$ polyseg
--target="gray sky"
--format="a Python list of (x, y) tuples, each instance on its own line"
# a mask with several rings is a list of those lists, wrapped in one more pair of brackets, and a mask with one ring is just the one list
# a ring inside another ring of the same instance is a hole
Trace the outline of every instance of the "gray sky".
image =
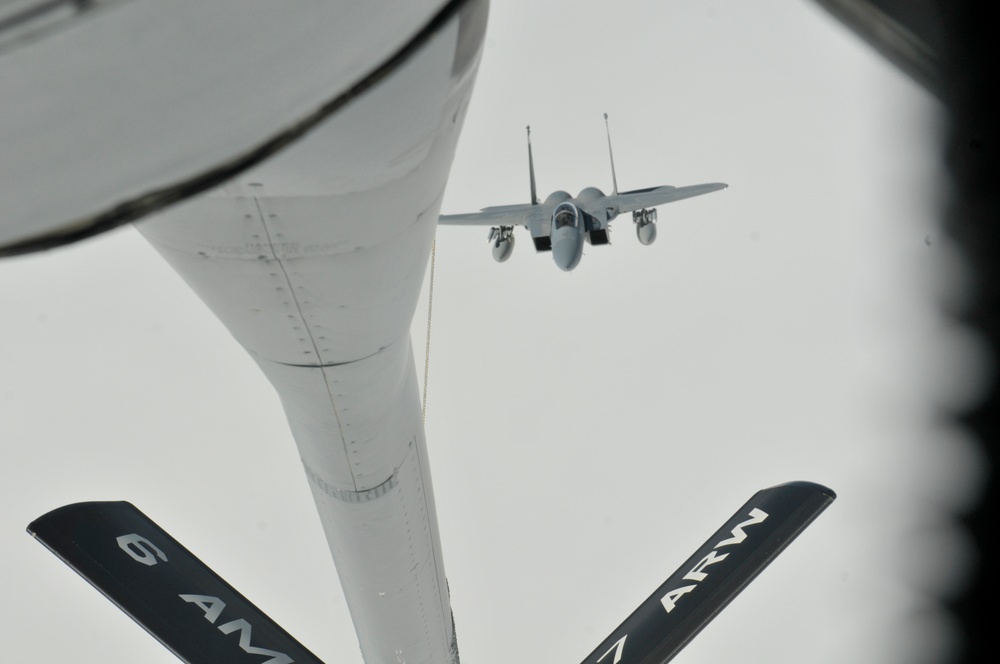
[[(956, 296), (962, 275), (935, 222), (943, 191), (937, 158), (935, 101), (810, 3), (624, 1), (598, 12), (575, 3), (495, 2), (480, 74), (444, 203), (448, 213), (528, 201), (524, 125), (531, 123), (539, 192), (611, 186), (601, 114), (610, 113), (620, 189), (724, 181), (730, 190), (661, 207), (658, 242), (643, 248), (626, 217), (613, 225), (613, 246), (589, 248), (574, 273), (560, 273), (548, 255), (535, 255), (524, 230), (508, 263), (493, 263), (483, 229), (442, 228), (438, 234), (427, 430), (448, 577), (463, 660), (485, 664), (513, 659), (577, 663), (757, 489), (796, 478), (821, 482), (837, 490), (840, 499), (682, 653), (677, 662), (914, 662), (932, 654), (947, 630), (927, 598), (960, 579), (968, 553), (945, 519), (974, 496), (977, 452), (939, 413), (974, 396), (979, 358), (974, 340), (936, 315), (936, 302)], [(7, 659), (172, 662), (174, 658), (23, 531), (29, 521), (56, 506), (84, 500), (128, 499), (144, 510), (326, 661), (360, 661), (357, 643), (290, 434), (274, 392), (236, 342), (135, 231), (128, 228), (68, 249), (0, 263), (0, 441), (1, 624)], [(412, 326), (418, 371), (423, 371), (426, 298)]]

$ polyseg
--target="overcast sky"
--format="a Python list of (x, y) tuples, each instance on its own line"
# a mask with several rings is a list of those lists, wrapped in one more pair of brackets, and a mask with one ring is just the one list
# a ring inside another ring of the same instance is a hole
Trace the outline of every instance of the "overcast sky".
[[(977, 451), (940, 413), (973, 397), (981, 358), (972, 339), (937, 314), (938, 303), (958, 296), (961, 272), (935, 221), (944, 192), (936, 140), (935, 101), (810, 2), (677, 2), (626, 0), (599, 8), (571, 2), (494, 2), (479, 78), (443, 206), (446, 214), (529, 200), (523, 126), (531, 123), (539, 194), (611, 185), (601, 113), (609, 112), (620, 189), (727, 181), (729, 190), (661, 207), (657, 244), (641, 247), (628, 218), (616, 221), (610, 247), (589, 247), (575, 272), (560, 273), (547, 254), (536, 255), (524, 230), (508, 263), (493, 262), (484, 229), (441, 228), (438, 237), (426, 433), (462, 660), (482, 664), (513, 660), (578, 663), (757, 489), (798, 478), (827, 484), (839, 499), (676, 659), (680, 662), (918, 662), (933, 656), (950, 633), (930, 599), (960, 580), (969, 553), (946, 519), (975, 496)], [(127, 228), (70, 248), (0, 263), (0, 549), (4, 656), (12, 661), (171, 662), (175, 658), (23, 531), (28, 522), (56, 506), (86, 500), (128, 499), (156, 520), (327, 662), (361, 662), (357, 643), (294, 446), (275, 394), (244, 351), (133, 228)], [(412, 329), (419, 373), (423, 373), (426, 291)]]

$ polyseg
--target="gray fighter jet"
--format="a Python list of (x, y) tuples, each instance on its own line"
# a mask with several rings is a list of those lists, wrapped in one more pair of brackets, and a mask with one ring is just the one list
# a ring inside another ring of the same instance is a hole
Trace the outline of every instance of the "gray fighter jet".
[[(574, 198), (564, 190), (553, 191), (543, 202), (537, 198), (529, 126), (527, 130), (531, 203), (484, 207), (477, 213), (441, 215), (439, 223), (450, 225), (476, 225), (491, 226), (488, 239), (493, 245), (493, 258), (502, 263), (510, 257), (514, 244), (513, 226), (522, 225), (529, 230), (536, 252), (551, 251), (554, 262), (563, 271), (573, 270), (582, 259), (584, 243), (603, 245), (610, 243), (610, 224), (619, 214), (631, 212), (638, 239), (644, 245), (651, 245), (656, 239), (657, 206), (727, 188), (725, 183), (709, 183), (683, 187), (659, 186), (619, 193), (615, 171), (609, 129), (607, 132), (614, 190), (609, 196), (594, 186), (585, 188)], [(608, 115), (604, 113), (606, 131)]]

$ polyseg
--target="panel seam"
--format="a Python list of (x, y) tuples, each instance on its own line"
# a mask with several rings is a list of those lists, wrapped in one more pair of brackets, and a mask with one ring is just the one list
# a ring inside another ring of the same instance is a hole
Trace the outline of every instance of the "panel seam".
[[(285, 265), (275, 249), (272, 237), (259, 198), (255, 196), (253, 200), (273, 258), (280, 269), (290, 292), (291, 299), (308, 336), (316, 358), (320, 357), (319, 349), (314, 338), (312, 330), (302, 308)], [(343, 424), (335, 401), (330, 383), (324, 367), (318, 367), (322, 377), (330, 405), (336, 420), (346, 463), (351, 476), (354, 491), (358, 492), (358, 483), (352, 466)]]

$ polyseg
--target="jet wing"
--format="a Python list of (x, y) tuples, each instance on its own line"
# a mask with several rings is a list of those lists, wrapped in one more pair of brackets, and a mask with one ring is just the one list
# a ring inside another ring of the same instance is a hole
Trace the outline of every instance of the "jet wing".
[(616, 208), (618, 213), (630, 212), (636, 210), (654, 207), (664, 204), (725, 189), (729, 186), (723, 183), (708, 183), (683, 187), (662, 186), (625, 192), (620, 194), (607, 196), (599, 202), (606, 208)]
[(487, 207), (476, 213), (441, 215), (439, 219), (439, 224), (450, 225), (477, 226), (511, 226), (520, 225), (528, 227), (546, 221), (550, 218), (553, 207), (546, 205), (519, 204)]

